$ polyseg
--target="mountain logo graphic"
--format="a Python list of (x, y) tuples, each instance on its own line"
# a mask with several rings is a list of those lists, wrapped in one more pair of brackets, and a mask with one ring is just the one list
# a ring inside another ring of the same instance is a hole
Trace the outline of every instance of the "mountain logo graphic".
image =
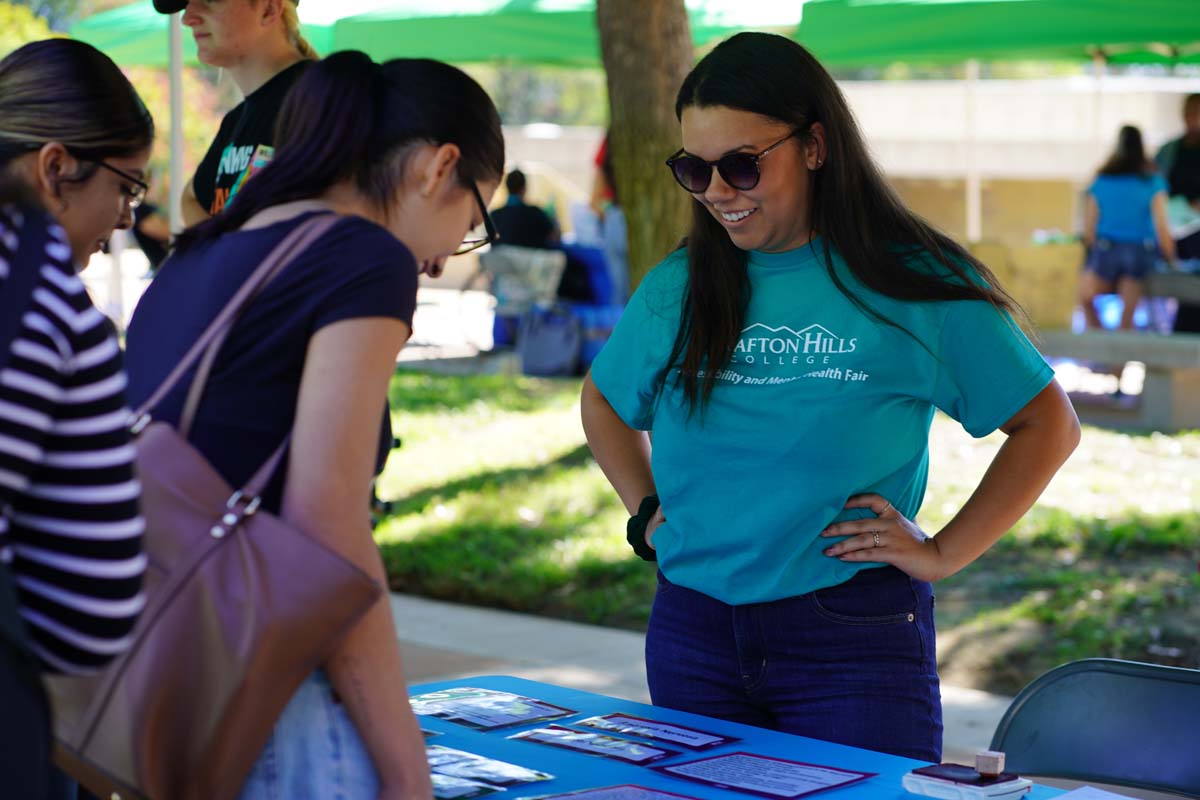
[(762, 323), (754, 323), (744, 328), (734, 355), (753, 355), (757, 354), (781, 356), (786, 355), (832, 354), (853, 352), (857, 346), (857, 339), (844, 339), (822, 325), (814, 323), (798, 330), (786, 325), (772, 326)]

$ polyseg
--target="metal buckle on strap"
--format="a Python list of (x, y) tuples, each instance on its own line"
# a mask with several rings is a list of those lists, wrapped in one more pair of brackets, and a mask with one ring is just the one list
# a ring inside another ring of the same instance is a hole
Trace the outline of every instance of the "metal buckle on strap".
[(141, 433), (153, 419), (149, 413), (145, 413), (132, 421), (130, 425), (130, 433), (135, 436)]
[(210, 533), (213, 538), (221, 539), (234, 530), (242, 520), (254, 514), (258, 509), (261, 503), (261, 497), (256, 495), (247, 501), (242, 491), (238, 489), (229, 499), (226, 504), (227, 511), (221, 518), (219, 522), (210, 529)]
[[(244, 517), (253, 515), (258, 509), (261, 504), (261, 496), (255, 495), (247, 501), (245, 505), (241, 510), (240, 516)], [(237, 507), (245, 498), (243, 491), (237, 490), (228, 500), (226, 506), (228, 509), (235, 510)]]

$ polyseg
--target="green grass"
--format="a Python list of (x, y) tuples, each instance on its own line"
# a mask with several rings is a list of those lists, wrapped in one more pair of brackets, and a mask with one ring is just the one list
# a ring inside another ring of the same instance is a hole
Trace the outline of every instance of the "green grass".
[[(393, 454), (379, 486), (379, 495), (394, 500), (393, 512), (376, 531), (393, 589), (426, 596), (635, 629), (644, 628), (654, 590), (653, 569), (632, 556), (624, 539), (625, 513), (585, 446), (578, 415), (579, 381), (496, 376), (441, 376), (402, 371), (394, 378), (391, 394), (395, 429), (405, 445)], [(1131, 436), (1088, 428), (1079, 449), (1031, 512), (982, 559), (938, 586), (939, 658), (946, 681), (1011, 694), (1043, 670), (1072, 659), (1100, 655), (1200, 667), (1200, 514), (1200, 434)], [(935, 532), (968, 498), (1003, 439), (1002, 434), (974, 441), (953, 421), (938, 417), (931, 438), (931, 479), (919, 524)]]

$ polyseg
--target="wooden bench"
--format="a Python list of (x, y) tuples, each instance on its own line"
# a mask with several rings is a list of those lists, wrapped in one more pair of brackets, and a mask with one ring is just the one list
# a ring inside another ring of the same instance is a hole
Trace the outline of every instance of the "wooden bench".
[(1200, 428), (1200, 334), (1175, 334), (1167, 336), (1137, 332), (1093, 331), (1076, 334), (1066, 331), (1046, 331), (1041, 334), (1040, 351), (1047, 357), (1067, 358), (1104, 365), (1118, 365), (1132, 361), (1144, 363), (1146, 371), (1143, 391), (1137, 403), (1093, 406), (1076, 402), (1076, 411), (1082, 421), (1107, 427), (1168, 432)]

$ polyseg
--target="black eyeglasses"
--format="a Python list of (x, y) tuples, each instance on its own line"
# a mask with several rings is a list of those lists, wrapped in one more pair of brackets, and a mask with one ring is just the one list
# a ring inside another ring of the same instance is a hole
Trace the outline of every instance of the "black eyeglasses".
[(727, 154), (714, 161), (707, 161), (695, 155), (687, 155), (682, 148), (665, 161), (679, 185), (690, 193), (704, 193), (711, 183), (714, 166), (726, 184), (738, 190), (750, 190), (756, 186), (761, 176), (759, 161), (785, 142), (801, 133), (806, 129), (797, 129), (758, 153), (735, 152)]
[(132, 185), (122, 185), (121, 190), (125, 197), (128, 208), (132, 211), (141, 205), (144, 200), (149, 188), (148, 184), (142, 180), (111, 165), (100, 159), (84, 158), (86, 160), (112, 172)]
[(474, 251), (484, 246), (498, 242), (500, 238), (496, 230), (492, 219), (476, 183), (471, 181), (470, 186), (475, 197), (480, 210), (486, 235), (482, 237), (466, 238), (452, 255), (460, 255)]

